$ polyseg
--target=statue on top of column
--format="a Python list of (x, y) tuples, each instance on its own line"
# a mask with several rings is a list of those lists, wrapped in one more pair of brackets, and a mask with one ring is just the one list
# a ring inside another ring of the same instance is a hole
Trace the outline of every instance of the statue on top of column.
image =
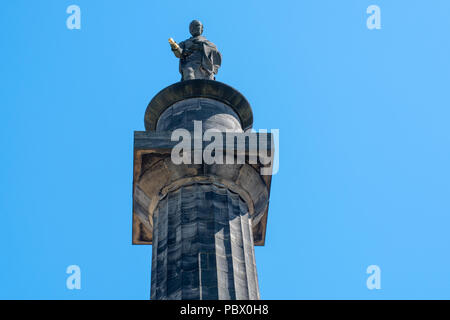
[(178, 44), (170, 37), (169, 41), (171, 48), (176, 57), (180, 59), (179, 70), (182, 76), (181, 81), (196, 79), (204, 79), (215, 80), (215, 75), (221, 65), (222, 56), (215, 45), (202, 36), (203, 30), (203, 26), (201, 22), (197, 20), (193, 20), (190, 24), (189, 29), (192, 37)]

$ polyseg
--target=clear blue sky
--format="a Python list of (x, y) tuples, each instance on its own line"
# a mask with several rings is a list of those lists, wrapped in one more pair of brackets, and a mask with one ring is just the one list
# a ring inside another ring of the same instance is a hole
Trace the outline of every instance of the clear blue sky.
[[(266, 245), (255, 249), (262, 299), (338, 299), (450, 298), (450, 40), (450, 1), (315, 0), (301, 1), (163, 1), (11, 0), (2, 2), (0, 22), (0, 123), (0, 298), (55, 299), (149, 299), (150, 286), (151, 246), (131, 246), (133, 130), (144, 130), (143, 115), (148, 102), (161, 89), (179, 80), (177, 60), (171, 53), (166, 39), (185, 40), (188, 36), (188, 22), (199, 18), (205, 25), (205, 36), (218, 45), (224, 59), (217, 79), (239, 89), (252, 104), (256, 129), (280, 129), (280, 171), (273, 179)], [(66, 267), (73, 264), (82, 267), (82, 290), (66, 290)], [(82, 14), (81, 30), (66, 29), (66, 8), (73, 3), (80, 6)], [(382, 30), (368, 30), (366, 8), (373, 3), (381, 7)], [(381, 290), (366, 289), (366, 268), (373, 264), (381, 266)]]

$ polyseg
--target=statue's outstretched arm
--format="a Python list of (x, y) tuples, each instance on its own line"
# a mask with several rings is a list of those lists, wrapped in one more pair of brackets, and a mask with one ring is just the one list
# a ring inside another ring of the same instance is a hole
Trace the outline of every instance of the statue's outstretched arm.
[(169, 38), (169, 43), (171, 47), (171, 49), (176, 57), (179, 58), (181, 57), (183, 51), (181, 47), (171, 38)]

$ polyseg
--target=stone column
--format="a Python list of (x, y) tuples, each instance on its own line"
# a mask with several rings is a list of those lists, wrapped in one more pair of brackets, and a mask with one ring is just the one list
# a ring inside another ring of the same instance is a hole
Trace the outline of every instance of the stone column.
[[(152, 244), (151, 299), (180, 299), (193, 300), (228, 299), (260, 299), (257, 277), (254, 248), (255, 243), (264, 244), (271, 176), (262, 176), (260, 172), (261, 163), (248, 163), (248, 158), (241, 164), (175, 164), (171, 159), (171, 151), (176, 142), (171, 141), (171, 133), (176, 129), (194, 130), (194, 121), (201, 121), (203, 130), (214, 129), (221, 131), (224, 139), (227, 132), (231, 132), (242, 138), (246, 135), (243, 131), (252, 126), (252, 113), (249, 104), (239, 92), (219, 82), (207, 80), (191, 80), (178, 83), (163, 90), (150, 103), (145, 116), (146, 132), (135, 132), (135, 148), (133, 201), (133, 244)], [(259, 147), (248, 145), (238, 150), (234, 143), (224, 145), (224, 149), (233, 150), (235, 156), (240, 152), (254, 155)], [(198, 146), (198, 141), (192, 140), (191, 146)], [(256, 142), (259, 134), (251, 133)]]
[(259, 299), (251, 221), (246, 203), (238, 195), (223, 187), (212, 184), (194, 184), (184, 186), (167, 194), (165, 198), (160, 201), (154, 216), (155, 235), (153, 239), (152, 281), (151, 299), (186, 299), (191, 300), (200, 299), (204, 300), (215, 299)]

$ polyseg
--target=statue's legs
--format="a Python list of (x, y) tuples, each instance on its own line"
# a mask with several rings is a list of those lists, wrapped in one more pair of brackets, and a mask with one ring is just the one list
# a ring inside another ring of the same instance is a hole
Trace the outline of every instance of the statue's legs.
[(193, 65), (191, 66), (187, 66), (182, 69), (182, 80), (205, 79), (212, 80), (214, 80), (214, 74), (209, 75), (201, 66), (202, 65)]
[(190, 67), (186, 67), (182, 69), (183, 75), (183, 80), (189, 80), (196, 79), (195, 74), (194, 68)]

